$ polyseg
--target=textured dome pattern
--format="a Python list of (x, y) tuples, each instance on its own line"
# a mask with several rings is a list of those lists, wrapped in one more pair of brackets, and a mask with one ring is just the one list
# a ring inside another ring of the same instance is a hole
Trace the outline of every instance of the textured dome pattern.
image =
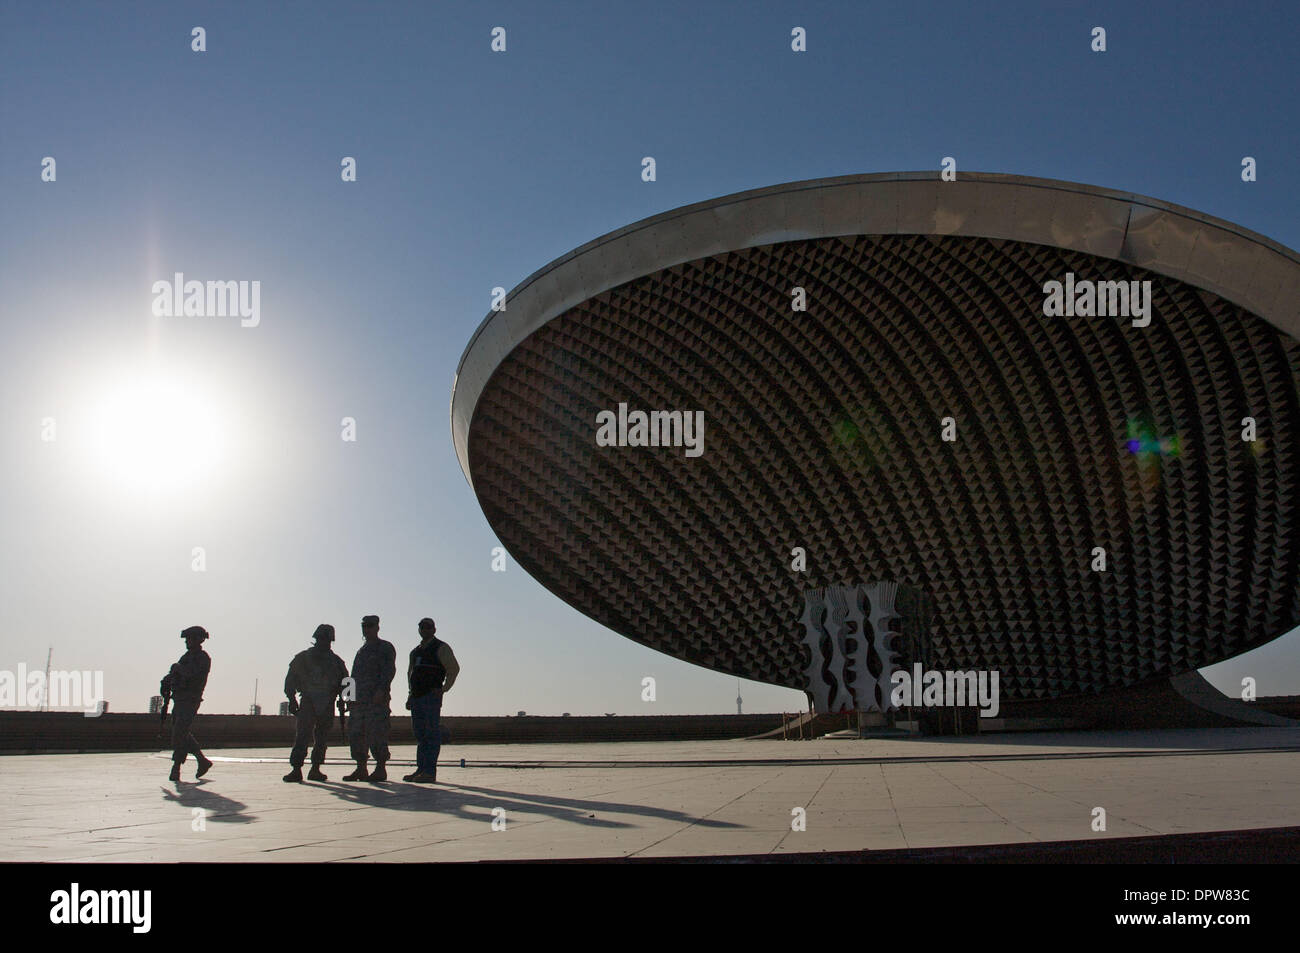
[[(1033, 699), (1105, 691), (1200, 667), (1267, 641), (1300, 624), (1300, 474), (1300, 344), (1237, 305), (1176, 279), (1070, 249), (970, 236), (884, 235), (788, 241), (724, 253), (664, 269), (594, 296), (543, 325), (503, 357), (474, 408), (467, 449), (476, 494), (501, 541), (529, 573), (571, 605), (628, 638), (718, 671), (804, 689), (803, 590), (891, 579), (931, 595), (933, 660), (936, 667), (999, 670), (1005, 700)], [(1121, 317), (1044, 317), (1042, 285), (1069, 272), (1087, 280), (1151, 280), (1154, 318), (1144, 329)], [(596, 446), (596, 415), (622, 403), (633, 409), (704, 411), (704, 453), (691, 459), (680, 448)], [(807, 312), (790, 309), (795, 285), (807, 290)], [(1257, 420), (1259, 441), (1242, 440), (1244, 416)], [(794, 547), (806, 549), (807, 572), (791, 571)], [(1094, 546), (1106, 548), (1106, 572), (1092, 571)], [(956, 441), (940, 440), (944, 417), (955, 418)]]

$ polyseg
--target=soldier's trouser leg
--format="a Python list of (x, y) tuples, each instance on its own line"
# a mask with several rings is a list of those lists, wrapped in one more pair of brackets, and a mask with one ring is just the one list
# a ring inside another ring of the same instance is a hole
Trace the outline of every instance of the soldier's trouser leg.
[(366, 739), (368, 716), (368, 709), (362, 706), (354, 705), (349, 713), (348, 736), (351, 757), (356, 763), (361, 764), (367, 760), (367, 746)]
[(386, 705), (382, 707), (375, 706), (368, 709), (366, 720), (366, 742), (376, 763), (382, 765), (386, 763), (390, 756), (388, 744), (390, 729), (390, 711)]
[(308, 696), (303, 695), (296, 717), (296, 727), (295, 742), (290, 754), (290, 762), (292, 766), (300, 768), (305, 760), (306, 752), (312, 738), (315, 721), (315, 711)]
[(328, 743), (328, 732), (332, 726), (334, 717), (333, 697), (323, 697), (312, 698), (315, 719), (314, 724), (314, 743), (311, 756), (312, 765), (321, 765), (326, 758)]
[(192, 753), (197, 757), (201, 757), (201, 751), (191, 731), (191, 727), (199, 706), (178, 702), (173, 705), (172, 739), (174, 763), (180, 764), (185, 762), (187, 753)]
[(439, 755), (441, 738), (439, 727), (439, 718), (442, 699), (440, 693), (433, 693), (412, 700), (412, 723), (417, 742), (417, 772), (436, 775), (437, 760)]

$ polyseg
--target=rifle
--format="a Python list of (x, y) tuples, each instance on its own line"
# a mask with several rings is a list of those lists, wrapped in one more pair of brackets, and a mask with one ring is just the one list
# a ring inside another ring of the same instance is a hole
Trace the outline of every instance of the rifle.
[(172, 692), (174, 681), (175, 666), (174, 664), (169, 672), (160, 682), (160, 687), (159, 691), (164, 701), (161, 712), (160, 727), (160, 736), (162, 735), (168, 712), (172, 696)]

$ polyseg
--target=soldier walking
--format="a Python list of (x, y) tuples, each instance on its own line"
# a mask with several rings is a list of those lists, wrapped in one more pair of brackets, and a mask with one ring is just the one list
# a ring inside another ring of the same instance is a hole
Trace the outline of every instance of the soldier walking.
[[(395, 648), (391, 643), (379, 638), (379, 616), (367, 615), (361, 621), (364, 643), (355, 655), (352, 673), (352, 683), (355, 694), (349, 706), (350, 721), (349, 736), (352, 757), (357, 769), (344, 777), (344, 781), (367, 781), (379, 783), (387, 780), (385, 765), (389, 757), (390, 703), (391, 684), (395, 675)], [(367, 771), (368, 753), (376, 763), (373, 771)]]
[[(295, 744), (290, 755), (291, 771), (282, 778), (286, 782), (303, 782), (302, 768), (309, 744), (313, 745), (311, 754), (312, 766), (308, 774), (308, 780), (325, 781), (328, 777), (319, 769), (326, 756), (328, 731), (332, 725), (336, 700), (342, 719), (343, 703), (339, 696), (348, 673), (344, 661), (332, 652), (330, 645), (336, 638), (333, 625), (320, 624), (313, 634), (314, 646), (297, 654), (290, 663), (284, 686), (289, 702), (289, 711), (297, 717)], [(300, 693), (301, 701), (294, 697)]]
[(181, 765), (186, 761), (187, 753), (195, 755), (198, 766), (196, 778), (204, 777), (213, 763), (203, 755), (191, 730), (192, 723), (202, 700), (202, 696), (210, 670), (210, 657), (200, 646), (210, 636), (201, 626), (190, 626), (180, 633), (186, 644), (187, 650), (161, 681), (160, 694), (172, 704), (172, 732), (173, 762), (169, 780), (179, 783)]

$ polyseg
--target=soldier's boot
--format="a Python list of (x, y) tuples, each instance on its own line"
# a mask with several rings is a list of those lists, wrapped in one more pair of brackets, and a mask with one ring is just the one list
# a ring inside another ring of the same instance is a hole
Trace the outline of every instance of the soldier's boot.
[(173, 782), (180, 782), (180, 762), (174, 762), (168, 779)]
[(213, 762), (200, 754), (198, 757), (198, 768), (196, 774), (196, 778), (202, 778), (212, 766)]
[[(356, 762), (357, 766), (355, 771), (343, 777), (343, 781), (362, 781), (371, 780), (371, 776), (367, 770), (367, 763), (364, 759)], [(382, 764), (378, 767), (382, 768)]]
[(313, 763), (311, 768), (307, 776), (307, 780), (318, 781), (325, 781), (329, 779), (320, 769), (320, 763)]
[(370, 773), (368, 780), (372, 783), (379, 783), (387, 781), (387, 777), (384, 762), (377, 762), (375, 770)]
[(293, 783), (301, 783), (303, 780), (303, 776), (301, 770), (301, 766), (293, 766), (291, 771), (282, 778), (283, 781)]

